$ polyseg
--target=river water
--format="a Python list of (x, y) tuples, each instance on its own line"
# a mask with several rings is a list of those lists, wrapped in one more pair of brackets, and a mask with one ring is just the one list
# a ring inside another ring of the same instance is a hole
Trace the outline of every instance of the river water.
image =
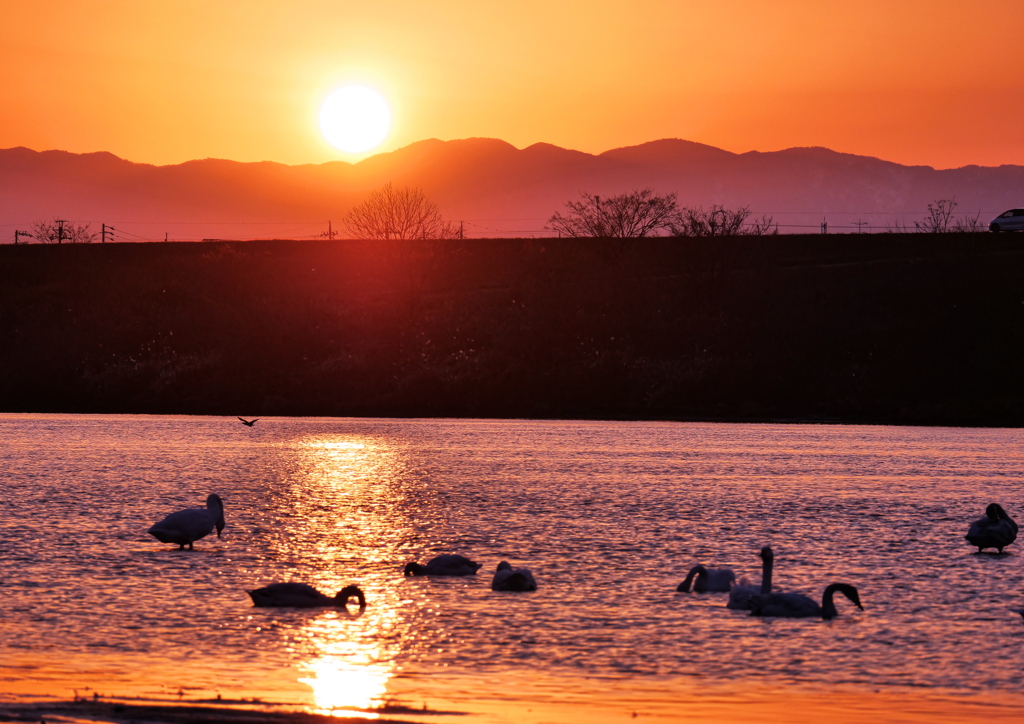
[[(384, 705), (477, 714), (461, 721), (516, 721), (533, 706), (576, 705), (589, 723), (635, 711), (670, 719), (700, 696), (742, 696), (752, 691), (909, 692), (962, 696), (1017, 696), (1024, 692), (1024, 632), (1021, 540), (1003, 555), (977, 554), (962, 536), (992, 500), (1024, 518), (1024, 430), (686, 423), (268, 418), (248, 429), (232, 417), (4, 415), (0, 427), (0, 693), (21, 700), (98, 696), (191, 702), (217, 700), (376, 716)], [(865, 611), (838, 598), (838, 620), (761, 619), (725, 609), (725, 594), (676, 594), (676, 586), (695, 562), (728, 567), (759, 581), (761, 545), (775, 548), (775, 589), (820, 595), (825, 585), (838, 579), (858, 586)], [(367, 593), (366, 611), (252, 608), (246, 590), (288, 579), (307, 582), (328, 593), (355, 582)], [(178, 508), (202, 505), (211, 491), (223, 497), (227, 524), (223, 538), (204, 537), (191, 553), (158, 542), (145, 532), (152, 523)], [(404, 578), (403, 564), (448, 552), (462, 553), (485, 565), (478, 576), (460, 579)], [(500, 559), (531, 568), (540, 586), (535, 594), (494, 593), (488, 585), (495, 566)]]

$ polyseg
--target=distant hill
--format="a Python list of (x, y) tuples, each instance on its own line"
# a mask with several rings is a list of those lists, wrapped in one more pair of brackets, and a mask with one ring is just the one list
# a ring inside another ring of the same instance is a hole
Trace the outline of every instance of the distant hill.
[(733, 153), (686, 140), (666, 139), (594, 155), (540, 143), (520, 150), (501, 140), (476, 138), (452, 141), (426, 140), (355, 163), (337, 162), (291, 166), (271, 162), (249, 163), (207, 159), (166, 166), (137, 164), (106, 153), (78, 154), (17, 148), (0, 150), (0, 242), (12, 241), (14, 229), (26, 229), (37, 219), (61, 218), (116, 226), (119, 239), (307, 238), (326, 231), (329, 219), (337, 231), (346, 212), (370, 191), (388, 182), (422, 187), (450, 219), (464, 222), (468, 236), (541, 236), (547, 219), (582, 191), (604, 195), (650, 186), (661, 192), (676, 192), (683, 206), (723, 204), (773, 216), (784, 232), (816, 232), (823, 218), (833, 231), (852, 230), (857, 220), (879, 229), (921, 218), (929, 202), (956, 197), (958, 215), (980, 213), (983, 223), (1007, 208), (1024, 206), (1024, 166), (969, 167), (947, 170), (910, 166), (818, 148), (795, 148), (774, 152)]

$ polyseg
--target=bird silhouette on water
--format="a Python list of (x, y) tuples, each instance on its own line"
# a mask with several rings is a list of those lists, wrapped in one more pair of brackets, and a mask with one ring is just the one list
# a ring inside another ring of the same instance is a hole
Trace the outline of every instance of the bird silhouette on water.
[(460, 555), (454, 554), (444, 554), (433, 558), (425, 565), (414, 562), (408, 562), (404, 568), (404, 576), (449, 576), (453, 577), (475, 575), (482, 565)]
[(347, 607), (350, 598), (355, 597), (361, 610), (366, 608), (366, 599), (361, 589), (355, 585), (346, 586), (334, 596), (329, 596), (306, 584), (291, 582), (287, 583), (277, 583), (247, 592), (256, 607), (276, 607), (309, 608), (334, 606), (339, 607)]
[(163, 543), (178, 543), (181, 550), (188, 544), (189, 550), (193, 550), (193, 543), (209, 534), (215, 527), (219, 539), (225, 523), (223, 502), (217, 494), (210, 494), (207, 499), (205, 508), (189, 508), (172, 513), (151, 527), (148, 532)]
[(987, 505), (985, 517), (980, 518), (971, 524), (965, 538), (972, 544), (978, 547), (978, 553), (982, 552), (986, 548), (996, 548), (998, 552), (1002, 553), (1004, 547), (1014, 542), (1017, 536), (1018, 525), (997, 502)]
[(237, 418), (245, 425), (249, 427), (253, 427), (256, 422), (257, 422), (259, 418), (254, 419), (250, 420), (247, 420), (241, 417)]

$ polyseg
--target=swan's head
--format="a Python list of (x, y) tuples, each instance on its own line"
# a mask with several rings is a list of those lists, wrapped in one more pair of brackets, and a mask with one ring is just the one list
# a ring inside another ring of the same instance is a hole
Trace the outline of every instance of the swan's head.
[(218, 494), (210, 494), (207, 499), (206, 504), (207, 509), (215, 513), (216, 517), (215, 524), (218, 538), (220, 538), (225, 525), (223, 501)]
[(762, 560), (768, 562), (773, 561), (774, 555), (772, 548), (768, 546), (766, 546), (761, 549), (760, 554), (759, 554)]
[(707, 574), (707, 570), (703, 565), (697, 564), (690, 569), (685, 579), (677, 588), (677, 592), (690, 592), (691, 587), (694, 577), (700, 578), (702, 575), (706, 580)]
[(501, 561), (497, 566), (496, 571), (508, 570), (512, 570), (512, 567), (509, 562), (505, 561)]
[(358, 601), (359, 607), (361, 610), (366, 608), (366, 602), (364, 594), (358, 586), (354, 585), (348, 585), (336, 594), (335, 599), (336, 605), (346, 606), (351, 597), (355, 597)]
[(858, 590), (853, 585), (845, 584), (837, 584), (835, 589), (842, 593), (863, 612), (864, 608), (860, 600)]
[(990, 503), (986, 509), (986, 514), (989, 519), (994, 522), (1007, 518), (1008, 516), (1004, 509), (998, 503)]
[(404, 576), (412, 576), (423, 575), (425, 568), (424, 566), (416, 562), (408, 562), (404, 568)]

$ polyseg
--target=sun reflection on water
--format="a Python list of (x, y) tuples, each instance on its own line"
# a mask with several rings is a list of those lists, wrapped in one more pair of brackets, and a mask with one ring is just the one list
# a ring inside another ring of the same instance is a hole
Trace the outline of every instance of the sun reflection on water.
[(307, 631), (320, 651), (318, 656), (302, 666), (311, 674), (298, 680), (312, 688), (316, 713), (331, 714), (343, 712), (347, 715), (357, 714), (370, 719), (378, 718), (379, 714), (372, 710), (385, 704), (388, 683), (393, 674), (392, 665), (383, 660), (383, 651), (364, 630), (358, 633), (361, 640), (354, 640), (348, 626), (333, 613), (334, 618), (321, 619), (313, 623)]
[(299, 446), (299, 468), (291, 480), (293, 492), (306, 503), (301, 520), (305, 531), (280, 543), (305, 566), (315, 561), (310, 577), (317, 588), (331, 593), (352, 582), (367, 592), (368, 608), (357, 613), (355, 608), (331, 610), (307, 621), (294, 641), (303, 658), (301, 683), (312, 688), (313, 710), (321, 714), (380, 718), (377, 710), (388, 700), (388, 683), (395, 674), (397, 650), (387, 643), (403, 626), (400, 608), (391, 589), (394, 576), (387, 562), (394, 558), (395, 537), (409, 526), (398, 511), (405, 468), (401, 455), (384, 441), (371, 437), (331, 435), (306, 438)]

